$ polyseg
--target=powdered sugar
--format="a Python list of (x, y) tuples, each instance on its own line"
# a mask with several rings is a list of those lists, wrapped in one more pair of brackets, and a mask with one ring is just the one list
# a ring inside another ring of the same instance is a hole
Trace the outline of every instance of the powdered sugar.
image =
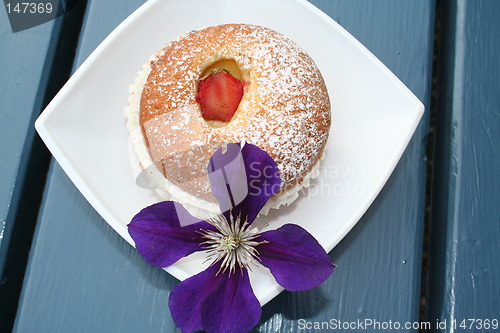
[[(322, 77), (311, 58), (294, 43), (280, 34), (266, 28), (246, 25), (223, 25), (189, 33), (166, 46), (151, 63), (151, 72), (144, 86), (140, 103), (140, 121), (153, 162), (169, 180), (191, 195), (213, 202), (207, 177), (203, 175), (212, 152), (224, 142), (238, 142), (243, 140), (256, 145), (270, 154), (277, 162), (283, 183), (283, 193), (301, 184), (320, 159), (327, 141), (330, 124), (330, 106), (327, 92)], [(220, 59), (235, 59), (246, 83), (244, 96), (233, 119), (222, 127), (214, 128), (202, 118), (196, 100), (197, 82), (204, 69)]]

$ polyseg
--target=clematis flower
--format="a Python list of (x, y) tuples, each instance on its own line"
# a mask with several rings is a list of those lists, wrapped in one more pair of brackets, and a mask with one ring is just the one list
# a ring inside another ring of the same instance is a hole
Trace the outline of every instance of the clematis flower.
[(261, 232), (253, 224), (264, 204), (280, 189), (280, 179), (275, 161), (265, 152), (252, 144), (227, 144), (225, 151), (220, 149), (212, 156), (208, 168), (209, 177), (213, 192), (223, 213), (205, 221), (201, 221), (193, 217), (179, 203), (168, 201), (157, 203), (143, 209), (134, 217), (128, 227), (129, 233), (134, 240), (138, 251), (150, 264), (160, 267), (167, 267), (183, 257), (197, 251), (206, 251), (207, 260), (211, 262), (207, 269), (181, 282), (172, 289), (169, 298), (169, 307), (175, 324), (184, 332), (203, 330), (210, 332), (247, 332), (257, 324), (261, 315), (261, 307), (251, 287), (248, 271), (254, 265), (261, 264), (268, 268), (278, 283), (288, 291), (300, 291), (313, 288), (324, 282), (333, 272), (334, 267), (325, 251), (312, 235), (298, 225), (286, 224), (275, 230)]

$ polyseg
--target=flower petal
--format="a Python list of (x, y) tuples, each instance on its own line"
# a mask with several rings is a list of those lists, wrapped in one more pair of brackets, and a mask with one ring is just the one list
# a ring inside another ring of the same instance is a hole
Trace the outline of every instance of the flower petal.
[(253, 292), (249, 279), (248, 273), (246, 269), (238, 270), (228, 277), (225, 273), (226, 278), (224, 282), (220, 283), (217, 289), (208, 297), (203, 305), (202, 314), (202, 326), (208, 332), (242, 333), (250, 331), (258, 322), (262, 312), (260, 304)]
[(285, 224), (280, 228), (262, 233), (260, 240), (265, 240), (269, 242), (261, 244), (256, 247), (259, 253), (262, 264), (269, 268), (278, 283), (286, 289), (290, 291), (300, 291), (310, 289), (320, 285), (331, 275), (335, 266), (331, 262), (330, 258), (323, 248), (312, 235), (300, 226), (293, 224)]
[(240, 144), (234, 143), (228, 143), (224, 154), (222, 148), (216, 151), (213, 155), (208, 166), (209, 178), (212, 186), (212, 190), (218, 201), (222, 212), (226, 212), (232, 208), (234, 216), (241, 214), (248, 217), (248, 222), (252, 223), (269, 198), (279, 191), (280, 187), (280, 178), (278, 169), (275, 161), (264, 151), (254, 145), (246, 143), (241, 149)]
[(216, 274), (220, 266), (216, 264), (210, 266), (205, 270), (183, 281), (174, 287), (171, 292), (169, 298), (169, 306), (173, 320), (177, 326), (184, 332), (191, 332), (195, 330), (202, 330), (202, 308), (207, 297), (215, 291), (219, 285), (225, 281), (225, 274)]
[[(136, 215), (128, 225), (128, 230), (136, 245), (138, 252), (151, 264), (158, 267), (165, 267), (171, 265), (181, 258), (186, 256), (196, 251), (202, 250), (200, 244), (203, 240), (201, 235), (197, 232), (200, 230), (215, 230), (213, 226), (204, 221), (196, 220), (180, 204), (169, 201), (157, 203), (143, 209)], [(191, 224), (182, 227), (179, 220), (186, 221), (187, 218)]]

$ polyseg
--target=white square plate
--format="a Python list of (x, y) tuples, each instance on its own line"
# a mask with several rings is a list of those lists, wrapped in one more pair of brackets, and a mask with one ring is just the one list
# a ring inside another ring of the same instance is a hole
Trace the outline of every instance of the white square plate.
[[(299, 224), (315, 236), (328, 252), (349, 232), (376, 197), (390, 175), (408, 143), (424, 111), (422, 103), (375, 57), (338, 24), (311, 4), (303, 0), (256, 0), (252, 1), (200, 0), (179, 1), (169, 0), (153, 0), (146, 3), (116, 28), (86, 60), (48, 106), (36, 122), (36, 129), (56, 159), (77, 187), (102, 217), (126, 240), (133, 245), (126, 226), (133, 216), (142, 208), (159, 200), (154, 192), (137, 186), (129, 162), (128, 138), (123, 110), (127, 103), (128, 89), (141, 65), (167, 42), (191, 30), (224, 23), (247, 23), (265, 26), (281, 33), (295, 41), (314, 59), (326, 81), (333, 108), (333, 125), (320, 175), (292, 206), (272, 211), (265, 219), (272, 230), (287, 222)], [(265, 268), (258, 268), (251, 273), (252, 287), (262, 306), (282, 290)], [(166, 270), (179, 279), (184, 279), (204, 269), (202, 253), (198, 253), (180, 261)], [(289, 17), (300, 18), (300, 25), (294, 20)]]

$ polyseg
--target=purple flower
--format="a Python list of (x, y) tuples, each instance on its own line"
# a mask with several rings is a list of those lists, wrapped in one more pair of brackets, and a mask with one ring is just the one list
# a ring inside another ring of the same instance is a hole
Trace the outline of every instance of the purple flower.
[(223, 213), (206, 221), (202, 221), (193, 217), (179, 204), (171, 201), (161, 202), (145, 208), (134, 217), (128, 227), (129, 233), (134, 240), (138, 251), (151, 264), (160, 267), (165, 267), (196, 251), (206, 251), (207, 257), (212, 263), (206, 270), (183, 281), (173, 288), (169, 297), (169, 305), (174, 322), (184, 333), (202, 329), (208, 332), (247, 332), (258, 323), (261, 313), (261, 307), (252, 290), (247, 269), (253, 264), (261, 264), (267, 267), (281, 286), (290, 291), (300, 291), (316, 287), (325, 281), (333, 271), (334, 267), (325, 251), (312, 235), (298, 225), (286, 224), (277, 229), (260, 233), (253, 223), (263, 206), (280, 189), (280, 179), (275, 161), (265, 152), (253, 145), (227, 144), (224, 153), (221, 148), (212, 156), (208, 169), (212, 190)]

